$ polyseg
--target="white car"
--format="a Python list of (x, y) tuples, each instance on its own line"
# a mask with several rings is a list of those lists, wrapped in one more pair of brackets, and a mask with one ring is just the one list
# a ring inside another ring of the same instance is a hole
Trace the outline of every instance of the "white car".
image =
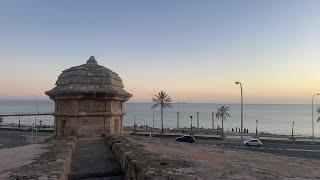
[(258, 147), (262, 146), (262, 142), (258, 139), (249, 139), (244, 141), (244, 145), (249, 146), (258, 146)]

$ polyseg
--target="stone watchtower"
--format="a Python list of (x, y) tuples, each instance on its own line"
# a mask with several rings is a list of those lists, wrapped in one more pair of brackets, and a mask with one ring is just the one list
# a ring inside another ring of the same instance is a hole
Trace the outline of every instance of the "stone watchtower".
[(55, 102), (54, 122), (55, 126), (55, 135), (58, 137), (68, 136), (89, 137), (96, 137), (101, 136), (107, 133), (122, 133), (123, 113), (123, 103), (129, 99), (132, 95), (124, 90), (123, 84), (121, 79), (116, 73), (111, 70), (99, 65), (93, 56), (91, 56), (86, 64), (70, 68), (63, 71), (59, 76), (55, 86), (52, 90), (44, 92)]

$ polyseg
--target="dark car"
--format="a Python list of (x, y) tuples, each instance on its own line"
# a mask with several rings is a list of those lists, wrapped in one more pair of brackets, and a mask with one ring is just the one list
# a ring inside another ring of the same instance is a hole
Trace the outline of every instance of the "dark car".
[(176, 141), (182, 142), (186, 142), (193, 143), (195, 142), (195, 138), (193, 136), (189, 135), (186, 135), (176, 138)]

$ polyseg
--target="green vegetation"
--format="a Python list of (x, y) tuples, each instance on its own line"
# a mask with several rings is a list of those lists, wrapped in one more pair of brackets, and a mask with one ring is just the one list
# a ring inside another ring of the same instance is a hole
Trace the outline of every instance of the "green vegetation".
[(228, 106), (224, 105), (223, 105), (219, 107), (218, 106), (216, 113), (216, 117), (217, 119), (221, 119), (222, 121), (221, 136), (224, 137), (224, 121), (225, 119), (226, 121), (227, 117), (230, 117), (229, 111), (230, 111)]
[(152, 109), (156, 108), (160, 106), (161, 112), (161, 132), (163, 135), (163, 113), (164, 109), (168, 107), (171, 108), (172, 108), (171, 104), (172, 100), (169, 95), (162, 91), (152, 97), (153, 104), (154, 103), (152, 107), (150, 108)]
[(19, 128), (10, 128), (6, 127), (2, 127), (1, 126), (0, 131), (23, 131), (23, 129)]

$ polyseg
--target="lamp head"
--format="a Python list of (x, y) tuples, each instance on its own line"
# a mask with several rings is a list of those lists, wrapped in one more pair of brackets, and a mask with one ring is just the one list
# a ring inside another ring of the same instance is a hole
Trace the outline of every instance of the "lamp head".
[(235, 84), (237, 84), (237, 85), (241, 83), (238, 81), (236, 81)]
[(320, 96), (320, 93), (318, 93), (315, 95)]

